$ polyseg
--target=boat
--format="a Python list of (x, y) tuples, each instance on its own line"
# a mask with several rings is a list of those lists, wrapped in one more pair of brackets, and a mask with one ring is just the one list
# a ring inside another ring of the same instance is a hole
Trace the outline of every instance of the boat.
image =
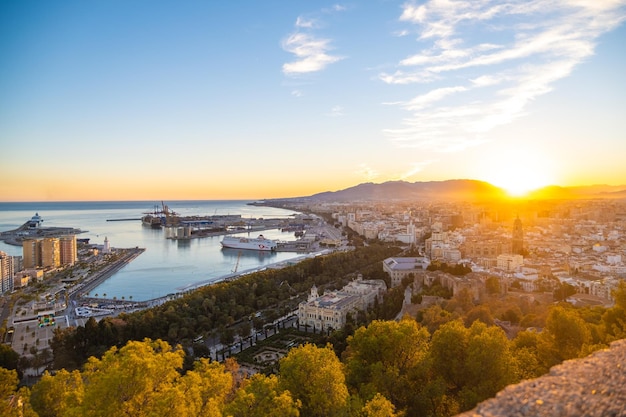
[(275, 251), (277, 247), (277, 242), (266, 238), (261, 234), (256, 238), (252, 238), (237, 236), (225, 236), (221, 242), (222, 248), (246, 249), (250, 250), (267, 251)]
[(155, 205), (152, 212), (144, 212), (142, 218), (142, 224), (154, 228), (160, 228), (171, 223), (171, 219), (175, 218), (179, 214), (171, 210), (170, 210), (168, 206), (161, 202), (161, 207)]
[(147, 214), (146, 215), (142, 217), (142, 224), (153, 228), (161, 228), (164, 222), (162, 217), (157, 215)]

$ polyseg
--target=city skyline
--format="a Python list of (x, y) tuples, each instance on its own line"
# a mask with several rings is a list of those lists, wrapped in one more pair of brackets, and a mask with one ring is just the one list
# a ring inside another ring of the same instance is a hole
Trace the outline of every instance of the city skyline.
[(624, 109), (626, 105), (626, 54), (624, 50), (626, 1), (406, 1), (298, 2), (193, 2), (6, 2), (0, 5), (0, 127), (0, 201), (247, 199), (294, 197), (344, 189), (365, 182), (473, 179), (489, 182), (515, 194), (548, 185), (574, 186), (626, 184)]

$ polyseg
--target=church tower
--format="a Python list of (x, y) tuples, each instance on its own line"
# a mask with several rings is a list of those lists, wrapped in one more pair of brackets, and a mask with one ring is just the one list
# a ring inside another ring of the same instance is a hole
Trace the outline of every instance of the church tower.
[(512, 236), (512, 253), (522, 255), (524, 246), (523, 230), (522, 223), (518, 215), (514, 222)]

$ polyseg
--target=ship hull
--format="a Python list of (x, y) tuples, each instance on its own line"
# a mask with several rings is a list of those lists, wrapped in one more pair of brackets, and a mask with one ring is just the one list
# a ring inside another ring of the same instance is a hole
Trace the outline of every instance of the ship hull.
[(225, 236), (221, 243), (222, 247), (227, 248), (248, 250), (265, 251), (275, 251), (277, 246), (277, 242), (265, 238), (261, 235), (257, 238), (237, 237), (229, 236)]

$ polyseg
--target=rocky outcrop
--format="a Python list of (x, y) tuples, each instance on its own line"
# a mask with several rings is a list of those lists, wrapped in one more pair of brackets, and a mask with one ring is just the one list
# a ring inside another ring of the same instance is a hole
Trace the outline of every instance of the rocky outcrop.
[(549, 373), (541, 377), (506, 387), (493, 398), (480, 403), (475, 409), (461, 414), (456, 417), (608, 417), (626, 416), (626, 339), (612, 343), (610, 348), (596, 352), (585, 358), (567, 361), (552, 368)]

